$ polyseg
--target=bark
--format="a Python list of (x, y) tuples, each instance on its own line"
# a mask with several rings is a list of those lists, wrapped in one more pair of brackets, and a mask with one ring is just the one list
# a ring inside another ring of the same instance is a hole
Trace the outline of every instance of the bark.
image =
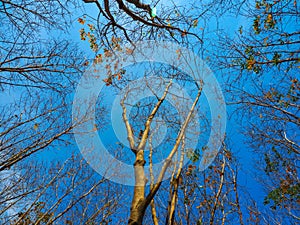
[(223, 161), (222, 168), (220, 176), (221, 176), (220, 180), (220, 184), (217, 192), (215, 198), (215, 200), (212, 212), (211, 211), (210, 225), (213, 225), (214, 223), (215, 214), (217, 209), (218, 201), (219, 203), (219, 198), (221, 194), (224, 183), (224, 176), (226, 163), (225, 158), (224, 156)]
[(168, 157), (167, 157), (158, 177), (155, 185), (151, 189), (149, 194), (145, 198), (145, 186), (146, 182), (144, 170), (144, 166), (145, 162), (144, 157), (144, 149), (148, 136), (150, 129), (151, 122), (160, 106), (164, 100), (168, 92), (169, 87), (171, 86), (171, 81), (167, 86), (165, 91), (163, 95), (159, 100), (147, 120), (145, 124), (145, 129), (143, 133), (142, 138), (138, 146), (136, 156), (136, 160), (134, 164), (135, 180), (134, 194), (130, 211), (130, 217), (128, 223), (130, 225), (142, 225), (143, 219), (146, 209), (153, 199), (157, 192), (160, 187), (167, 169), (170, 165), (173, 157), (177, 151), (184, 136), (185, 132), (190, 120), (193, 115), (194, 110), (197, 104), (202, 92), (202, 87), (203, 86), (199, 87), (198, 93), (184, 122), (180, 131), (177, 136), (176, 142), (171, 151)]
[(130, 218), (128, 224), (142, 224), (143, 217), (145, 212), (144, 212), (143, 208), (145, 197), (145, 191), (146, 179), (144, 169), (145, 160), (144, 159), (144, 151), (142, 150), (136, 154), (136, 159), (134, 164), (135, 182), (134, 193), (131, 206)]
[(159, 224), (156, 212), (154, 199), (153, 199), (150, 204), (151, 208), (151, 211), (153, 223), (155, 225), (159, 225)]
[[(145, 200), (145, 186), (147, 182), (145, 175), (144, 168), (145, 163), (144, 154), (144, 149), (147, 141), (151, 123), (159, 108), (165, 99), (172, 82), (170, 82), (166, 87), (162, 97), (158, 101), (155, 106), (148, 118), (145, 124), (145, 128), (142, 133), (140, 142), (137, 148), (133, 151), (136, 155), (134, 166), (135, 184), (133, 197), (130, 212), (130, 216), (128, 224), (133, 225), (138, 225), (142, 224), (143, 218), (147, 207), (150, 203), (152, 199), (149, 202)], [(128, 120), (126, 117), (126, 110), (124, 114), (124, 101), (121, 102), (123, 109), (123, 118), (125, 122), (128, 134), (133, 134), (129, 131), (130, 129)]]
[[(152, 139), (152, 135), (150, 135), (149, 140), (149, 161), (150, 179), (150, 189), (152, 189), (154, 185), (153, 165), (153, 160), (152, 156), (153, 154)], [(150, 204), (151, 208), (151, 212), (153, 223), (155, 225), (159, 225), (159, 222), (157, 216), (155, 205), (154, 199), (153, 198)], [(155, 128), (158, 129), (160, 128)]]
[(183, 165), (184, 156), (185, 140), (183, 136), (182, 143), (182, 148), (178, 170), (176, 176), (173, 175), (173, 181), (171, 182), (170, 195), (170, 201), (168, 207), (168, 212), (166, 220), (166, 225), (172, 225), (174, 224), (175, 212), (176, 207), (178, 198), (178, 188), (179, 186), (182, 182), (182, 178), (181, 173)]

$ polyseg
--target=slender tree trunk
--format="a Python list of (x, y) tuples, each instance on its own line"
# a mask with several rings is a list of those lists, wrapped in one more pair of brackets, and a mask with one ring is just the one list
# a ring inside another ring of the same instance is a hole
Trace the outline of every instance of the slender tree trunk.
[(146, 179), (144, 169), (145, 162), (144, 157), (144, 152), (145, 151), (141, 150), (136, 153), (136, 159), (134, 164), (135, 182), (134, 193), (131, 206), (130, 218), (129, 219), (128, 224), (133, 225), (141, 225), (145, 211), (146, 210), (143, 210), (144, 206), (145, 194), (145, 189)]
[(168, 212), (166, 220), (166, 225), (172, 225), (174, 224), (175, 216), (175, 209), (177, 204), (178, 194), (178, 188), (179, 186), (182, 182), (182, 178), (181, 173), (183, 165), (184, 157), (185, 139), (185, 137), (183, 137), (182, 140), (181, 153), (180, 158), (179, 165), (176, 176), (174, 174), (173, 176), (170, 189), (170, 202), (168, 208)]
[(124, 98), (121, 103), (123, 110), (123, 117), (125, 124), (127, 128), (128, 136), (128, 140), (130, 141), (130, 145), (132, 149), (136, 156), (134, 166), (135, 183), (133, 200), (131, 205), (130, 216), (128, 223), (130, 225), (141, 225), (142, 223), (146, 208), (152, 200), (154, 196), (153, 192), (150, 198), (149, 196), (146, 201), (145, 196), (145, 186), (147, 182), (145, 175), (144, 168), (145, 162), (144, 155), (144, 151), (150, 130), (151, 123), (159, 108), (165, 99), (172, 82), (170, 81), (165, 90), (162, 97), (158, 101), (152, 111), (148, 117), (147, 121), (145, 123), (145, 128), (141, 135), (141, 139), (136, 149), (132, 133), (129, 122), (126, 116), (126, 109), (124, 105)]
[[(154, 186), (154, 182), (153, 167), (153, 157), (152, 159), (153, 153), (153, 148), (152, 143), (153, 133), (152, 133), (149, 138), (149, 163), (150, 181), (150, 190), (152, 190)], [(153, 223), (153, 225), (159, 225), (159, 221), (158, 220), (155, 206), (155, 202), (153, 198), (150, 204), (151, 208), (151, 212)], [(158, 127), (155, 128), (158, 129)]]
[(174, 182), (174, 184), (170, 202), (169, 206), (168, 213), (166, 221), (166, 225), (173, 225), (174, 223), (174, 219), (176, 204), (177, 204), (178, 192), (179, 179), (175, 179)]

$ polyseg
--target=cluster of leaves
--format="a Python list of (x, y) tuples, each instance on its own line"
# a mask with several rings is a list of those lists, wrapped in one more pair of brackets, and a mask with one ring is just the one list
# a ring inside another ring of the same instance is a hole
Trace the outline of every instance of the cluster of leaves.
[(264, 200), (264, 204), (271, 204), (270, 207), (271, 209), (276, 210), (277, 207), (284, 208), (288, 208), (291, 203), (291, 202), (295, 202), (295, 204), (300, 204), (300, 183), (293, 184), (291, 180), (291, 179), (286, 178), (288, 179), (282, 180), (281, 179), (280, 186), (276, 188), (268, 193)]
[[(95, 52), (97, 52), (99, 49), (99, 45), (98, 47), (95, 31), (95, 27), (91, 23), (87, 23), (88, 32), (87, 30), (86, 32), (86, 28), (81, 28), (79, 32), (80, 32), (80, 39), (84, 41), (87, 39), (90, 45), (90, 48)], [(85, 25), (86, 23), (86, 18), (84, 17), (82, 18), (78, 18), (78, 22), (82, 25)]]
[[(100, 49), (97, 43), (98, 41), (96, 37), (96, 33), (95, 26), (89, 23), (87, 24), (89, 31), (87, 32), (85, 28), (81, 28), (79, 32), (80, 32), (80, 37), (82, 41), (88, 41), (90, 45), (91, 50), (97, 54), (93, 60), (94, 64), (104, 64), (106, 71), (107, 78), (103, 79), (107, 86), (112, 85), (115, 77), (120, 80), (127, 71), (120, 67), (119, 61), (115, 58), (116, 54), (120, 53), (124, 51), (128, 55), (132, 54), (133, 49), (126, 48), (125, 50), (121, 48), (121, 44), (122, 40), (114, 36), (111, 37), (109, 48)], [(86, 18), (84, 17), (78, 19), (78, 22), (83, 25), (86, 24)], [(86, 61), (83, 66), (88, 66), (90, 62)], [(100, 50), (103, 53), (99, 53)], [(111, 63), (114, 62), (114, 64)]]
[(269, 2), (265, 0), (261, 0), (263, 1), (256, 1), (256, 6), (255, 6), (259, 13), (260, 14), (256, 16), (253, 22), (253, 28), (255, 32), (255, 34), (260, 34), (262, 30), (274, 29), (277, 22), (274, 18), (274, 14), (272, 12), (272, 7), (280, 2), (280, 0), (279, 1), (275, 1)]
[(239, 27), (239, 33), (243, 39), (242, 50), (237, 46), (235, 52), (239, 52), (240, 56), (233, 59), (232, 64), (240, 67), (241, 70), (252, 71), (257, 74), (264, 72), (264, 67), (272, 68), (274, 66), (287, 72), (297, 66), (299, 67), (299, 58), (296, 44), (299, 43), (299, 38), (297, 30), (292, 23), (297, 21), (297, 6), (293, 0), (285, 1), (280, 1), (282, 0), (272, 1), (262, 0), (260, 1), (256, 1), (254, 9), (249, 9), (253, 17), (252, 30), (248, 33), (243, 32), (243, 27)]
[(290, 85), (287, 90), (284, 90), (285, 92), (280, 91), (273, 87), (268, 91), (266, 92), (264, 97), (273, 103), (280, 107), (288, 109), (291, 104), (296, 104), (299, 102), (300, 98), (300, 84), (297, 78), (295, 78), (290, 81)]
[(187, 152), (186, 154), (189, 159), (194, 163), (198, 161), (200, 157), (200, 151), (198, 148), (193, 151), (187, 151)]
[[(268, 176), (276, 178), (280, 180), (278, 187), (272, 189), (267, 195), (264, 200), (264, 204), (270, 204), (271, 209), (276, 210), (276, 207), (285, 208), (290, 208), (295, 202), (296, 206), (300, 203), (300, 183), (297, 177), (298, 177), (297, 173), (297, 169), (296, 165), (290, 163), (290, 160), (285, 156), (280, 153), (274, 145), (271, 149), (272, 153), (264, 153), (265, 165), (265, 171)], [(291, 156), (291, 151), (287, 153)]]
[(245, 62), (241, 64), (241, 69), (247, 69), (248, 71), (252, 71), (256, 73), (259, 73), (261, 70), (261, 66), (257, 65), (255, 59), (256, 53), (253, 47), (249, 46), (244, 51), (247, 58)]

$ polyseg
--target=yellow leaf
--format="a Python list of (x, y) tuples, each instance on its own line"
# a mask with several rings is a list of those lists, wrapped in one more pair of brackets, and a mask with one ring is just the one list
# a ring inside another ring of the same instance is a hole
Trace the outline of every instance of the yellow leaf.
[(95, 58), (94, 62), (97, 63), (102, 63), (103, 61), (103, 59), (102, 54), (98, 54)]
[(270, 91), (268, 91), (265, 95), (264, 97), (267, 99), (272, 99), (272, 95)]
[(39, 124), (35, 123), (33, 127), (35, 131), (36, 130), (37, 130), (39, 126)]
[(97, 131), (97, 126), (98, 125), (94, 124), (92, 132), (93, 131)]
[(198, 23), (198, 19), (195, 19), (193, 22), (193, 27), (197, 27)]
[(107, 57), (111, 57), (113, 54), (110, 50), (104, 49), (104, 56)]
[(83, 25), (85, 22), (85, 20), (81, 18), (78, 18), (78, 22)]
[(254, 60), (256, 59), (248, 59), (247, 62), (247, 69), (249, 70), (253, 69), (253, 67), (256, 61)]
[(133, 49), (127, 48), (126, 48), (125, 52), (126, 50), (126, 54), (131, 55), (133, 53)]
[(273, 19), (272, 14), (268, 14), (267, 19), (267, 23), (271, 23)]

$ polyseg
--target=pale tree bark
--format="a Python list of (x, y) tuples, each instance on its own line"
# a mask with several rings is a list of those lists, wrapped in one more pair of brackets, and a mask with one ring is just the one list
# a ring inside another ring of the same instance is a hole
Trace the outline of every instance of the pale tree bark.
[(175, 211), (177, 203), (178, 197), (178, 188), (179, 186), (182, 182), (182, 178), (181, 174), (183, 165), (184, 157), (185, 140), (183, 136), (182, 143), (182, 147), (181, 145), (182, 150), (180, 153), (180, 159), (178, 169), (176, 175), (177, 176), (172, 176), (171, 180), (170, 193), (170, 201), (168, 207), (168, 211), (166, 221), (166, 225), (173, 225), (174, 223), (175, 215)]
[(225, 156), (223, 156), (223, 160), (221, 172), (220, 177), (221, 175), (219, 187), (215, 197), (215, 200), (211, 214), (210, 221), (210, 225), (213, 225), (214, 223), (214, 219), (217, 208), (218, 202), (219, 202), (219, 198), (221, 194), (224, 183), (224, 179), (225, 175), (224, 177), (226, 163), (225, 158)]
[[(152, 137), (153, 136), (152, 133), (149, 137), (149, 160), (150, 184), (150, 189), (152, 189), (154, 185), (153, 165), (153, 160), (152, 156), (153, 156)], [(155, 202), (153, 198), (150, 204), (151, 208), (151, 212), (153, 223), (155, 225), (159, 225), (159, 221), (157, 215), (156, 209), (155, 206)]]
[(125, 122), (130, 143), (131, 148), (135, 155), (134, 171), (135, 181), (134, 193), (131, 205), (130, 214), (130, 218), (128, 224), (142, 224), (142, 220), (144, 216), (145, 210), (145, 186), (147, 182), (145, 175), (144, 167), (145, 163), (144, 154), (144, 150), (148, 137), (150, 130), (150, 126), (153, 119), (159, 108), (165, 99), (172, 82), (170, 82), (166, 87), (162, 97), (159, 100), (149, 116), (145, 124), (145, 128), (141, 137), (141, 139), (136, 148), (133, 137), (133, 133), (126, 115), (126, 108), (123, 100), (121, 103), (123, 110), (123, 119)]
[(145, 198), (145, 188), (147, 181), (145, 175), (144, 167), (145, 163), (144, 154), (144, 150), (148, 137), (150, 131), (150, 127), (151, 123), (159, 108), (161, 106), (167, 95), (172, 82), (170, 82), (166, 87), (162, 97), (158, 99), (158, 101), (150, 114), (147, 119), (144, 130), (142, 133), (140, 141), (136, 147), (133, 136), (133, 132), (130, 124), (126, 114), (126, 109), (124, 101), (128, 93), (124, 97), (120, 104), (121, 104), (123, 111), (123, 118), (127, 131), (129, 143), (132, 151), (135, 155), (134, 171), (135, 181), (134, 193), (133, 196), (130, 211), (130, 216), (128, 224), (133, 225), (141, 225), (143, 221), (144, 215), (147, 208), (150, 204), (160, 187), (167, 169), (170, 165), (172, 161), (173, 156), (176, 154), (184, 136), (186, 130), (202, 92), (202, 88), (203, 84), (199, 88), (197, 95), (183, 124), (177, 136), (176, 141), (170, 153), (166, 159), (164, 164), (157, 178), (156, 182), (150, 189), (150, 191)]

